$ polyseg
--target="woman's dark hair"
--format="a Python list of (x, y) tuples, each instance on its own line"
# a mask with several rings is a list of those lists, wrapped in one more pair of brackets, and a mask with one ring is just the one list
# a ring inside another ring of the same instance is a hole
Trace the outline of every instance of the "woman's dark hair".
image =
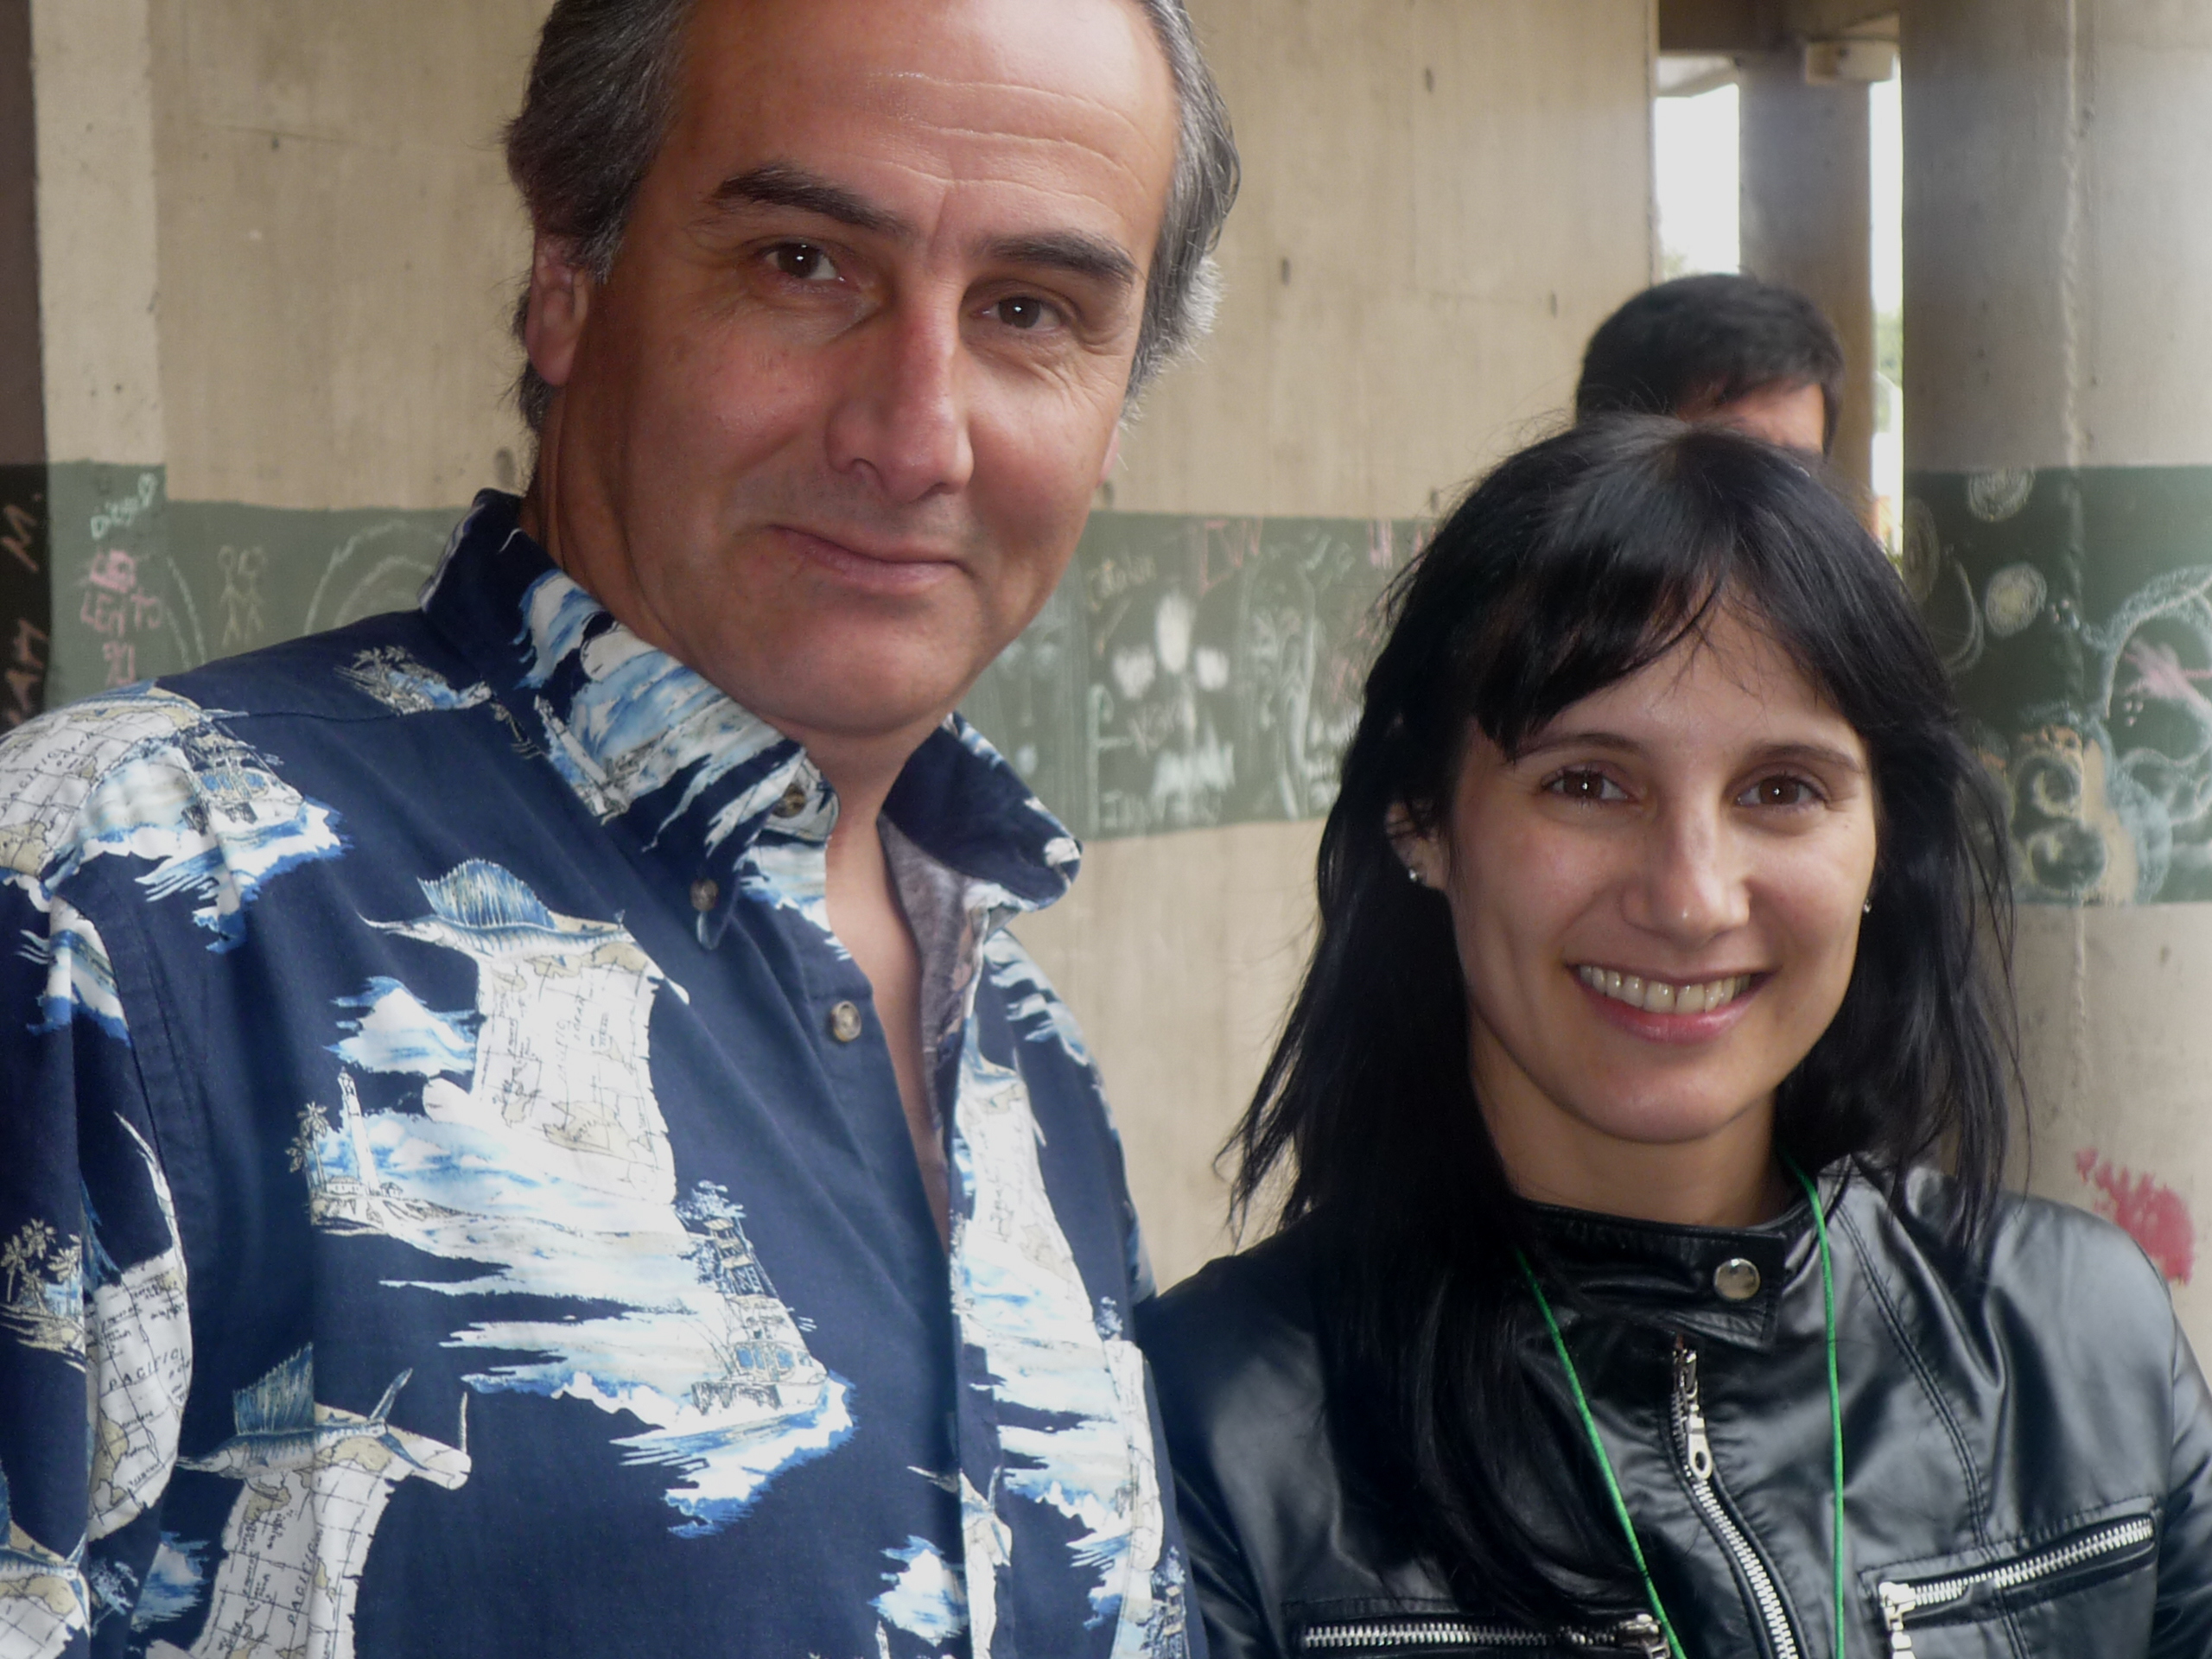
[(1645, 289), (1628, 300), (1593, 333), (1587, 345), (1574, 403), (1579, 419), (1619, 411), (1681, 416), (1700, 404), (1724, 405), (1768, 385), (1818, 385), (1823, 396), (1823, 448), (1833, 449), (1840, 415), (1846, 360), (1835, 328), (1814, 302), (1795, 289), (1733, 273), (1709, 273), (1677, 278)]
[(1395, 810), (1423, 831), (1442, 827), (1470, 734), (1478, 728), (1510, 756), (1569, 705), (1643, 668), (1728, 612), (1764, 632), (1860, 737), (1870, 760), (1879, 823), (1876, 872), (1854, 969), (1837, 1016), (1777, 1091), (1777, 1145), (1808, 1171), (1854, 1154), (1891, 1186), (1932, 1154), (1947, 1157), (1961, 1186), (1961, 1243), (1978, 1233), (1998, 1191), (2016, 1064), (2005, 959), (2012, 921), (2001, 807), (1961, 730), (1947, 677), (1898, 577), (1849, 511), (1797, 457), (1732, 431), (1631, 415), (1589, 423), (1520, 452), (1497, 468), (1457, 508), (1386, 600), (1388, 628), (1320, 843), (1318, 937), (1303, 984), (1232, 1147), (1239, 1217), (1286, 1165), (1290, 1177), (1280, 1221), (1315, 1229), (1333, 1426), (1346, 1467), (1406, 1519), (1407, 1539), (1481, 1604), (1551, 1624), (1641, 1598), (1610, 1516), (1573, 1473), (1526, 1461), (1539, 1411), (1522, 1357), (1542, 1336), (1512, 1253), (1547, 1257), (1484, 1128), (1469, 1072), (1467, 994), (1444, 899), (1408, 881), (1389, 827)]

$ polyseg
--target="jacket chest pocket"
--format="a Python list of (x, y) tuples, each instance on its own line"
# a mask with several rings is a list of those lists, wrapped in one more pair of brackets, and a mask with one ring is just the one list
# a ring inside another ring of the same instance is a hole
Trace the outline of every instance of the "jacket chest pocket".
[(1519, 1656), (1530, 1659), (1551, 1656), (1602, 1654), (1664, 1657), (1668, 1650), (1656, 1621), (1648, 1614), (1604, 1625), (1549, 1632), (1519, 1624), (1470, 1616), (1447, 1604), (1372, 1601), (1297, 1603), (1286, 1607), (1294, 1656), (1344, 1656), (1344, 1659), (1445, 1659), (1458, 1656)]
[(2031, 1655), (2139, 1651), (2146, 1644), (2154, 1599), (2158, 1529), (2155, 1514), (2144, 1508), (1952, 1556), (1903, 1563), (1860, 1573), (1861, 1584), (1881, 1620), (1892, 1654), (1943, 1659), (2016, 1651), (2005, 1631), (2008, 1621)]

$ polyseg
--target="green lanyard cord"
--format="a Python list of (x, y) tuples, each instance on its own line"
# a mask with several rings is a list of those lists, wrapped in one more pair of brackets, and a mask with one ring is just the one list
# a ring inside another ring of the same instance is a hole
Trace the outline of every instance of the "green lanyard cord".
[(1844, 1495), (1845, 1482), (1844, 1445), (1838, 1362), (1834, 1283), (1831, 1253), (1821, 1200), (1816, 1185), (1794, 1160), (1783, 1153), (1780, 1160), (1804, 1189), (1809, 1201), (1815, 1229), (1823, 1289), (1827, 1382), (1830, 1413), (1834, 1515), (1833, 1560), (1836, 1652), (1840, 1659), (1843, 1651), (1847, 1573), (1847, 1535), (1846, 1531)]
[(1643, 1581), (1649, 1604), (1675, 1659), (1687, 1659), (1652, 1580), (1636, 1529), (1554, 1313), (1524, 1253), (1516, 1250), (1516, 1260), (1535, 1298), (1567, 1379), (1578, 1412), (1596, 1457), (1611, 1504)]
[[(1835, 1653), (1842, 1659), (1847, 1576), (1844, 1516), (1844, 1462), (1833, 1266), (1823, 1210), (1817, 1187), (1792, 1159), (1783, 1154), (1781, 1161), (1807, 1192), (1814, 1217), (1823, 1287), (1827, 1379), (1830, 1413), (1834, 1523), (1834, 1570)], [(1643, 1585), (1648, 1602), (1675, 1659), (1688, 1659), (1658, 1594), (1632, 1520), (1557, 1319), (1524, 1253), (1516, 1249), (1516, 1259), (1537, 1306), (1569, 1384), (1577, 1412), (1594, 1454), (1613, 1509)]]

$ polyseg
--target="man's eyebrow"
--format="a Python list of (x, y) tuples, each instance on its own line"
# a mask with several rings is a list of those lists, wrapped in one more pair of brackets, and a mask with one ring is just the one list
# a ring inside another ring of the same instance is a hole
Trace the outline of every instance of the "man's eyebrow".
[(817, 215), (863, 232), (898, 236), (911, 235), (911, 230), (902, 220), (870, 203), (853, 191), (786, 163), (768, 163), (726, 179), (709, 197), (714, 207), (724, 208), (745, 206), (791, 208)]
[(991, 244), (988, 251), (995, 260), (1013, 265), (1055, 270), (1123, 290), (1135, 286), (1141, 274), (1131, 254), (1109, 239), (1077, 232), (1060, 232), (1008, 238)]

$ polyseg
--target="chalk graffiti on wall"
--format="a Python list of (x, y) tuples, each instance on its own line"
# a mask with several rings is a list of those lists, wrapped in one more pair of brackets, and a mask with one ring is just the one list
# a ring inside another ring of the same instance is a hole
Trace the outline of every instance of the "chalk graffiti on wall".
[(47, 524), (46, 469), (42, 467), (0, 466), (0, 731), (10, 728), (43, 710), (50, 640), (51, 603), (48, 588), (49, 553)]
[(1357, 719), (1361, 678), (1376, 642), (1370, 616), (1385, 582), (1411, 556), (1426, 526), (1409, 522), (1097, 514), (1055, 600), (978, 685), (964, 709), (1079, 835), (1107, 837), (1319, 816), (1333, 799), (1338, 764)]
[[(52, 467), (55, 571), (54, 639), (36, 641), (51, 664), (54, 695), (60, 701), (143, 677), (182, 671), (208, 660), (413, 605), (463, 509), (408, 512), (289, 510), (167, 499), (161, 468), (130, 469), (71, 464)], [(0, 540), (0, 575), (4, 575), (5, 542)]]
[(2075, 1154), (2075, 1172), (2090, 1192), (2090, 1207), (2127, 1230), (2166, 1279), (2176, 1284), (2188, 1285), (2193, 1272), (2196, 1234), (2192, 1217), (2181, 1196), (2146, 1174), (2131, 1172), (2086, 1147)]
[(1942, 642), (1984, 753), (2006, 796), (2016, 891), (2029, 902), (2111, 904), (2212, 899), (2212, 485), (2190, 468), (2038, 474), (2024, 470), (1916, 482), (1906, 523), (1906, 575)]

